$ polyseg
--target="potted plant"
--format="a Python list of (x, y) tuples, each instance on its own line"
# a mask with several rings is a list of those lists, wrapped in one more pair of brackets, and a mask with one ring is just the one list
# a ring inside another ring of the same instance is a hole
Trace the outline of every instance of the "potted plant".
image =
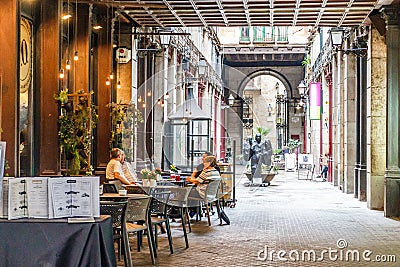
[(141, 173), (142, 185), (146, 187), (152, 187), (156, 186), (157, 182), (156, 183), (157, 177), (157, 175), (155, 171), (150, 171), (150, 170), (146, 168), (144, 169), (143, 169), (139, 172)]
[(262, 137), (264, 137), (268, 135), (271, 130), (272, 129), (261, 127), (263, 126), (258, 126), (252, 131), (254, 131), (254, 135), (258, 133), (261, 134)]
[[(74, 94), (68, 94), (68, 89), (63, 89), (54, 98), (60, 102), (61, 110), (58, 120), (59, 126), (58, 136), (60, 137), (60, 147), (63, 158), (68, 162), (66, 175), (78, 175), (83, 167), (86, 171), (90, 170), (90, 149), (92, 138), (92, 130), (96, 127), (98, 118), (96, 106), (90, 102), (90, 97), (93, 92), (87, 93), (81, 90)], [(66, 103), (71, 103), (71, 107), (67, 106)]]
[(170, 172), (173, 173), (177, 173), (178, 171), (177, 167), (173, 164), (171, 164), (170, 167)]
[[(261, 164), (261, 175), (262, 183), (268, 183), (266, 184), (270, 185), (270, 183), (274, 178), (277, 173), (278, 175), (278, 170), (277, 166), (274, 165), (268, 166), (264, 164)], [(246, 166), (244, 173), (251, 182), (253, 182), (253, 178), (252, 176), (250, 163), (249, 162)]]
[(290, 153), (296, 152), (295, 153), (298, 151), (293, 151), (297, 148), (303, 143), (299, 141), (301, 140), (295, 139), (289, 139), (288, 143), (287, 144), (288, 150), (289, 148), (289, 153)]
[(162, 176), (162, 169), (160, 168), (155, 168), (154, 171), (155, 172), (157, 176), (157, 180), (161, 180), (162, 178), (161, 174)]

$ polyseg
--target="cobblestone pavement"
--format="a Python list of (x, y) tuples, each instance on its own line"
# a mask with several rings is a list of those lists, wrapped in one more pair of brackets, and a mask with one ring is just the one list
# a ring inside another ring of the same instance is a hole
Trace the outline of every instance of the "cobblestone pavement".
[[(183, 236), (179, 222), (172, 222), (174, 254), (169, 253), (167, 238), (164, 234), (159, 236), (159, 248), (156, 266), (400, 266), (400, 221), (383, 217), (383, 211), (368, 210), (365, 202), (360, 202), (351, 195), (344, 194), (327, 182), (317, 182), (299, 179), (297, 172), (287, 173), (281, 170), (268, 187), (246, 186), (247, 178), (241, 174), (242, 166), (237, 167), (236, 206), (225, 210), (231, 221), (231, 225), (220, 225), (216, 215), (212, 216), (212, 227), (208, 226), (205, 217), (201, 222), (192, 222), (192, 232), (188, 234), (190, 249), (185, 249)], [(136, 249), (136, 242), (132, 238), (131, 243), (133, 247), (132, 256), (134, 266), (151, 266), (151, 260), (147, 246), (139, 253)], [(123, 261), (119, 261), (117, 266), (123, 266)]]

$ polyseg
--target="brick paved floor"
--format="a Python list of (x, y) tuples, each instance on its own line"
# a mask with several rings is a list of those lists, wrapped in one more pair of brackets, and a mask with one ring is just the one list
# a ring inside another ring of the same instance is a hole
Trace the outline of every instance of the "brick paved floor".
[[(368, 210), (365, 202), (360, 202), (351, 195), (344, 194), (327, 182), (319, 182), (298, 180), (297, 173), (286, 173), (281, 170), (268, 187), (244, 186), (249, 181), (241, 173), (243, 167), (238, 167), (236, 193), (237, 203), (235, 208), (225, 208), (232, 224), (220, 226), (216, 215), (212, 216), (212, 227), (207, 226), (206, 219), (192, 224), (192, 231), (189, 235), (190, 249), (184, 249), (183, 235), (178, 222), (172, 223), (174, 254), (169, 254), (168, 243), (165, 235), (159, 235), (160, 246), (158, 251), (157, 266), (400, 266), (400, 221), (385, 218), (382, 211)], [(132, 252), (133, 264), (137, 266), (152, 266), (147, 246), (140, 252), (135, 251), (136, 243), (132, 238), (131, 243), (134, 247)], [(376, 262), (375, 256), (388, 259), (393, 254), (398, 262)], [(307, 260), (314, 250), (316, 260)], [(352, 260), (358, 251), (361, 260)], [(283, 260), (278, 259), (277, 251), (282, 251), (282, 256)], [(117, 266), (123, 266), (123, 261), (119, 261)], [(369, 260), (363, 260), (363, 253)], [(271, 260), (271, 250), (275, 251)], [(267, 255), (259, 251), (267, 251)], [(296, 258), (298, 252), (298, 260), (291, 260)]]

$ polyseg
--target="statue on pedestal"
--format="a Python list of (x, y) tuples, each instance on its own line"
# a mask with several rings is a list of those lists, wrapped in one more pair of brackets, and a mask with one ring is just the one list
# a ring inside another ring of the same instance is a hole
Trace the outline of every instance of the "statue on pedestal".
[(250, 151), (250, 155), (251, 173), (253, 178), (260, 178), (262, 170), (261, 169), (262, 164), (269, 166), (271, 166), (272, 148), (272, 146), (270, 140), (262, 141), (261, 138), (261, 134), (257, 133), (255, 137), (255, 141), (253, 142), (252, 143)]

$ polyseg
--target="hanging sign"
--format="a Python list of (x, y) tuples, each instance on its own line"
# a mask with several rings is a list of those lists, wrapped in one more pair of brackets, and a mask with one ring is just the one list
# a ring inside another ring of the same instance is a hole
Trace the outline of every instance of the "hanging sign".
[(321, 83), (317, 82), (312, 82), (310, 83), (309, 94), (309, 114), (310, 120), (320, 120), (321, 114)]

